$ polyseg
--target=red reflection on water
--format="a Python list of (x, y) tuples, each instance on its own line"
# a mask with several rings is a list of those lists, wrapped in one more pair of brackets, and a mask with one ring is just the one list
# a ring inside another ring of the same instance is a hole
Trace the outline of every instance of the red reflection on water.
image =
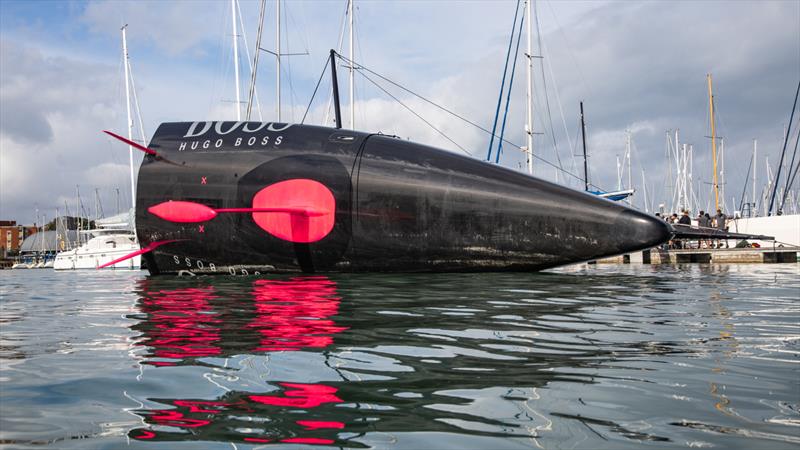
[(283, 439), (279, 442), (290, 443), (297, 443), (317, 445), (331, 444), (335, 442), (331, 439), (311, 438), (307, 438), (298, 437), (292, 438)]
[(339, 299), (336, 295), (336, 283), (324, 277), (292, 278), (288, 281), (268, 280), (257, 280), (254, 284), (253, 294), (257, 315), (249, 327), (256, 329), (262, 337), (258, 351), (289, 351), (307, 347), (322, 348), (333, 343), (333, 335), (348, 329), (337, 325), (329, 317), (338, 314)]
[(248, 397), (255, 402), (276, 406), (303, 408), (313, 408), (325, 403), (339, 403), (343, 401), (335, 395), (338, 389), (328, 386), (316, 384), (279, 383), (280, 385), (292, 389), (284, 391), (285, 397), (252, 395)]
[[(248, 346), (255, 352), (299, 350), (305, 348), (323, 348), (333, 343), (334, 335), (348, 329), (337, 325), (330, 317), (337, 315), (340, 299), (336, 294), (336, 283), (324, 277), (297, 277), (285, 281), (273, 280), (257, 280), (253, 283), (252, 296), (255, 314), (246, 327), (259, 333)], [(228, 310), (224, 308), (215, 311), (211, 301), (221, 296), (212, 286), (182, 289), (147, 291), (141, 302), (141, 311), (148, 314), (142, 344), (152, 347), (153, 356), (179, 361), (152, 361), (148, 363), (159, 366), (174, 365), (186, 358), (213, 356), (223, 356), (227, 347), (222, 341), (230, 334), (241, 340), (243, 335), (228, 332), (241, 326), (241, 315), (226, 321)], [(207, 426), (212, 424), (225, 425), (230, 416), (264, 413), (269, 407), (308, 409), (344, 401), (337, 396), (338, 388), (319, 384), (280, 382), (282, 392), (263, 395), (234, 396), (230, 401), (196, 400), (169, 400), (176, 409), (160, 409), (141, 412), (150, 424), (191, 430), (192, 435), (197, 436), (217, 428)], [(344, 428), (345, 424), (337, 421), (313, 420), (296, 420), (292, 417), (286, 425), (296, 431), (273, 430), (277, 435), (267, 437), (243, 436), (241, 441), (256, 443), (276, 442), (315, 445), (333, 444), (335, 440), (319, 437), (280, 437), (299, 433), (325, 435)], [(172, 440), (183, 435), (162, 431), (156, 432), (138, 428), (128, 434), (135, 439), (159, 439)]]
[(305, 420), (301, 420), (296, 422), (298, 424), (305, 427), (308, 430), (325, 429), (329, 428), (334, 429), (340, 429), (344, 428), (344, 423), (340, 422), (332, 421), (325, 421)]
[(151, 431), (145, 430), (140, 430), (141, 432), (142, 433), (137, 436), (132, 436), (136, 439), (151, 439), (155, 437), (155, 433)]
[[(215, 297), (213, 287), (203, 287), (149, 292), (143, 297), (141, 310), (149, 314), (148, 322), (153, 327), (146, 332), (147, 339), (141, 343), (154, 348), (153, 356), (181, 360), (185, 358), (213, 356), (221, 353), (220, 348), (213, 344), (220, 340), (219, 325), (221, 321), (218, 313), (214, 311), (208, 302)], [(161, 366), (175, 364), (171, 362), (158, 361), (150, 364)]]
[(189, 412), (208, 413), (216, 414), (222, 410), (220, 409), (208, 409), (202, 407), (204, 406), (214, 406), (227, 407), (232, 404), (226, 402), (210, 401), (197, 401), (181, 400), (177, 400), (172, 403), (177, 406), (189, 407)]
[(187, 418), (181, 412), (174, 410), (154, 410), (150, 416), (152, 421), (159, 425), (184, 428), (192, 428), (201, 427), (210, 424), (210, 420), (195, 419)]

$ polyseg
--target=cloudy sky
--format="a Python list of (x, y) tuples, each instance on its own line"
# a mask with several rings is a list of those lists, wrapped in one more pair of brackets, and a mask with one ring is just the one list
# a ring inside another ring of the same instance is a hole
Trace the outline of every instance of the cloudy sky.
[[(670, 163), (665, 152), (666, 131), (679, 129), (680, 142), (694, 145), (693, 177), (700, 208), (709, 206), (709, 181), (712, 176), (706, 74), (713, 74), (718, 135), (725, 137), (725, 203), (739, 202), (755, 138), (758, 142), (758, 187), (766, 182), (766, 157), (775, 171), (800, 74), (800, 1), (569, 1), (541, 0), (536, 2), (535, 63), (535, 175), (580, 189), (583, 163), (573, 155), (580, 151), (578, 102), (585, 101), (592, 183), (608, 190), (617, 188), (616, 158), (624, 153), (626, 129), (631, 131), (634, 206), (671, 205)], [(94, 214), (95, 190), (106, 215), (117, 212), (117, 188), (122, 210), (130, 205), (126, 147), (103, 136), (102, 129), (126, 132), (120, 27), (128, 23), (128, 45), (145, 138), (162, 122), (235, 118), (230, 1), (0, 1), (0, 218), (34, 223), (36, 207), (51, 219), (66, 200), (74, 214), (76, 184), (88, 214)], [(356, 1), (356, 61), (488, 129), (493, 121), (516, 1)], [(282, 2), (282, 52), (309, 54), (283, 58), (282, 112), (285, 120), (300, 121), (330, 48), (338, 48), (346, 1), (292, 0)], [(489, 135), (384, 82), (383, 87), (453, 140), (447, 140), (362, 76), (357, 74), (355, 115), (357, 130), (386, 133), (460, 152), (459, 145), (478, 158), (486, 158)], [(263, 120), (276, 120), (275, 57), (262, 52), (258, 69), (257, 93)], [(510, 141), (523, 144), (525, 85), (524, 56), (519, 57), (505, 135)], [(240, 0), (244, 30), (239, 46), (254, 49), (259, 2)], [(275, 1), (268, 0), (262, 48), (275, 49)], [(312, 106), (307, 123), (325, 122), (329, 89), (326, 84)], [(507, 146), (499, 163), (520, 170), (525, 158), (519, 150)], [(241, 62), (243, 87), (250, 74), (244, 55)], [(344, 82), (345, 118), (349, 117), (347, 88)]]

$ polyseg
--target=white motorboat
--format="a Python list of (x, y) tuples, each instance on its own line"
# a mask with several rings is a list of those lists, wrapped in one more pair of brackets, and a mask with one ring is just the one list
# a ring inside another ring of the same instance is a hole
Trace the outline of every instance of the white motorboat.
[[(141, 249), (134, 233), (130, 232), (129, 220), (131, 216), (128, 212), (105, 219), (100, 219), (95, 222), (97, 228), (82, 233), (92, 236), (86, 243), (76, 248), (66, 251), (57, 253), (53, 267), (56, 270), (96, 269), (105, 264)], [(137, 256), (108, 267), (110, 269), (122, 269), (139, 270), (141, 266), (141, 257)]]
[[(85, 244), (72, 250), (59, 253), (56, 257), (53, 267), (56, 270), (96, 269), (100, 266), (139, 250), (140, 248), (133, 234), (129, 233), (121, 233), (117, 230), (92, 230), (93, 237)], [(108, 267), (114, 269), (122, 269), (139, 270), (141, 265), (141, 257), (137, 256)]]
[(14, 269), (31, 269), (33, 265), (29, 262), (25, 262), (19, 261), (21, 262), (14, 263), (11, 268)]

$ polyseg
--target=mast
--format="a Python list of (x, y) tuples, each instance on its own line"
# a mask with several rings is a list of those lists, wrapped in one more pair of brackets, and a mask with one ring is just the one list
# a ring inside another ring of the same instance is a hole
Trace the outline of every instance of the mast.
[(266, 0), (261, 0), (259, 11), (259, 21), (257, 30), (256, 43), (254, 54), (248, 97), (247, 104), (246, 115), (245, 120), (250, 121), (254, 99), (255, 91), (255, 85), (256, 79), (263, 32), (264, 13), (265, 13)]
[[(127, 25), (126, 23), (121, 29), (122, 33), (123, 49), (125, 86), (127, 118), (128, 140), (132, 142), (132, 137), (133, 123), (131, 117), (130, 89), (129, 74), (129, 59), (127, 47), (126, 31)], [(135, 191), (136, 187), (133, 160), (133, 147), (129, 145), (129, 161), (130, 171), (131, 193), (131, 207), (135, 209), (136, 201), (136, 195)]]
[(527, 165), (528, 173), (532, 175), (533, 173), (532, 157), (533, 153), (533, 91), (532, 64), (533, 60), (532, 45), (532, 18), (533, 0), (526, 0), (527, 24), (527, 79), (527, 104), (526, 108), (527, 118), (526, 130), (527, 140)]
[(764, 193), (764, 198), (762, 199), (763, 211), (763, 215), (766, 216), (770, 215), (768, 210), (769, 196), (773, 186), (772, 181), (772, 172), (769, 163), (769, 158), (768, 154), (765, 158), (765, 162), (767, 181), (767, 185), (766, 190)]
[[(800, 83), (799, 81), (795, 96), (788, 126), (785, 130), (783, 147), (777, 168), (777, 172), (775, 177), (774, 184), (770, 198), (768, 212), (770, 216), (772, 214), (773, 206), (780, 180), (781, 170), (784, 164), (784, 158), (786, 151), (786, 149), (791, 131), (793, 119), (798, 103), (798, 97), (800, 94)], [(782, 212), (780, 208), (783, 205), (779, 205), (777, 213), (781, 214)], [(789, 188), (788, 183), (785, 189)]]
[(752, 213), (756, 215), (756, 182), (757, 172), (756, 174), (757, 168), (757, 140), (753, 138), (753, 173), (752, 184), (753, 182), (752, 191), (752, 198), (753, 202)]
[(694, 184), (692, 178), (692, 172), (694, 169), (692, 162), (694, 159), (694, 145), (689, 143), (689, 151), (686, 162), (686, 166), (688, 167), (686, 177), (686, 208), (688, 211), (692, 211), (694, 204)]
[(241, 105), (240, 90), (239, 67), (238, 39), (237, 20), (237, 0), (231, 0), (232, 22), (232, 30), (234, 61), (235, 93), (235, 99), (236, 117), (237, 121), (241, 121)]
[(281, 38), (280, 40), (281, 26), (280, 16), (281, 12), (281, 0), (277, 0), (276, 3), (276, 73), (276, 97), (277, 119), (279, 123), (281, 120)]
[(687, 162), (688, 146), (685, 142), (682, 146), (681, 176), (682, 176), (680, 185), (681, 189), (682, 202), (679, 206), (683, 209), (688, 209), (688, 197), (687, 186), (688, 176), (687, 178), (688, 169)]
[(724, 138), (720, 138), (720, 183), (721, 187), (717, 190), (721, 191), (722, 203), (722, 208), (725, 209), (724, 201), (725, 193), (724, 188), (725, 190), (724, 166)]
[(42, 256), (42, 261), (44, 261), (45, 244), (44, 240), (45, 234), (44, 236), (46, 221), (46, 215), (44, 212), (42, 216), (41, 230), (42, 232), (40, 241), (41, 245), (40, 245)]
[[(58, 252), (59, 248), (60, 247), (59, 242), (61, 242), (59, 234), (59, 223), (63, 220), (60, 216), (60, 211), (58, 207), (56, 207), (56, 215), (54, 221), (56, 236), (55, 242), (56, 244), (55, 251)], [(63, 229), (63, 224), (62, 227)]]
[(337, 76), (336, 67), (336, 54), (335, 50), (331, 49), (330, 52), (330, 60), (333, 96), (334, 110), (335, 114), (336, 128), (339, 129), (342, 127), (339, 93)]
[(350, 128), (355, 130), (354, 101), (354, 72), (353, 61), (355, 61), (354, 48), (354, 28), (353, 30), (354, 22), (354, 0), (348, 0), (349, 30), (349, 57), (350, 61), (349, 68), (349, 80), (350, 102)]
[(66, 245), (68, 249), (72, 248), (71, 242), (69, 236), (69, 221), (68, 221), (70, 216), (67, 202), (68, 201), (64, 200), (65, 212), (65, 221), (63, 225), (65, 236)]
[(589, 191), (589, 185), (588, 176), (589, 178), (588, 169), (587, 155), (586, 138), (586, 131), (584, 115), (583, 103), (581, 100), (580, 105), (581, 128), (582, 130), (583, 154), (584, 166), (584, 173), (585, 191)]
[(717, 167), (716, 144), (716, 136), (713, 99), (712, 86), (712, 78), (711, 74), (707, 74), (709, 102), (709, 108), (711, 124), (712, 155), (713, 163), (713, 186), (715, 198), (715, 209), (719, 209), (719, 189), (717, 177)]
[(82, 228), (82, 224), (79, 215), (79, 210), (80, 212), (79, 205), (80, 201), (79, 200), (79, 185), (76, 184), (76, 205), (75, 214), (77, 221), (76, 227), (77, 233), (77, 246), (80, 246), (81, 242), (81, 236), (80, 232)]
[(626, 150), (627, 159), (628, 173), (628, 182), (626, 188), (629, 189), (632, 187), (631, 163), (631, 134), (630, 130), (627, 131)]

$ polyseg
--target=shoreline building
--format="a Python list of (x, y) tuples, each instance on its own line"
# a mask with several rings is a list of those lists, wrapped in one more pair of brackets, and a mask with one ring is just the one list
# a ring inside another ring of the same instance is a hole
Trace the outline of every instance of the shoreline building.
[(38, 232), (38, 228), (34, 226), (17, 225), (16, 221), (12, 220), (0, 220), (0, 256), (4, 259), (18, 254), (23, 241), (28, 237)]

